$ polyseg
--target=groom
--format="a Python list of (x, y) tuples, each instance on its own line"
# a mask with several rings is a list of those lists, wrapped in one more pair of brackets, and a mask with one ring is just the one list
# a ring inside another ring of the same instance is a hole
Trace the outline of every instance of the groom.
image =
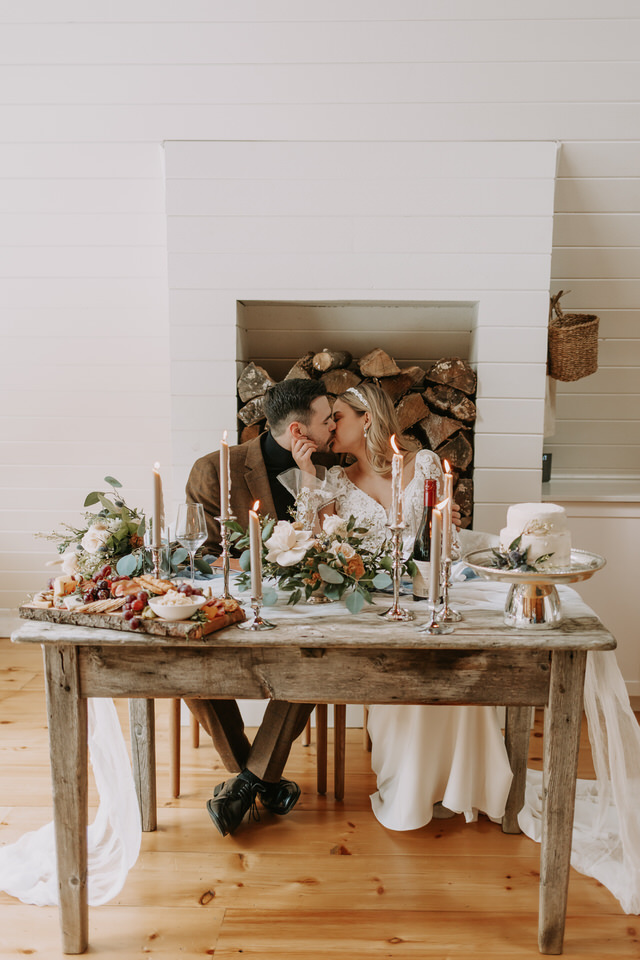
[[(215, 787), (207, 808), (214, 824), (223, 836), (233, 832), (258, 797), (264, 807), (274, 813), (284, 815), (292, 809), (300, 795), (299, 785), (281, 777), (293, 742), (303, 731), (314, 705), (270, 700), (252, 744), (247, 739), (239, 707), (234, 700), (186, 699), (189, 708), (210, 735), (225, 767), (238, 775)], [(289, 520), (288, 508), (294, 504), (293, 497), (276, 477), (292, 467), (304, 467), (314, 454), (326, 454), (335, 428), (324, 382), (309, 380), (285, 380), (268, 389), (264, 405), (269, 430), (260, 437), (229, 449), (231, 511), (245, 529), (248, 524), (248, 510), (259, 499), (261, 513)], [(203, 503), (208, 529), (206, 549), (213, 554), (221, 553), (220, 510), (219, 450), (196, 460), (186, 486), (187, 501)]]

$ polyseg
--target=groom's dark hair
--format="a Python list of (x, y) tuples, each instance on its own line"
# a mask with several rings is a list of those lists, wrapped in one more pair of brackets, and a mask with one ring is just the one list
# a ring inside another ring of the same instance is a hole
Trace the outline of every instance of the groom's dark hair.
[(281, 434), (290, 422), (296, 420), (308, 425), (310, 419), (312, 402), (319, 397), (328, 395), (324, 381), (315, 380), (291, 379), (282, 381), (267, 389), (264, 399), (264, 410), (271, 432), (275, 434)]

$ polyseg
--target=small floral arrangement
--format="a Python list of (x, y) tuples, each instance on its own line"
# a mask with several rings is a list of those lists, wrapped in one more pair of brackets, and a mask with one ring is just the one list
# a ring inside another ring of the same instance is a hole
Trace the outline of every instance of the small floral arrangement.
[(101, 508), (97, 513), (89, 511), (84, 513), (85, 525), (78, 528), (63, 523), (63, 530), (37, 536), (57, 542), (57, 550), (61, 556), (63, 572), (69, 576), (78, 575), (87, 579), (106, 565), (114, 566), (120, 576), (132, 576), (142, 571), (144, 564), (144, 535), (146, 522), (144, 513), (140, 510), (128, 507), (120, 491), (122, 485), (117, 479), (108, 476), (103, 479), (112, 487), (112, 497), (101, 491), (94, 491), (88, 494), (84, 502), (84, 508), (100, 504)]
[(553, 554), (551, 553), (542, 555), (534, 561), (530, 562), (528, 556), (530, 548), (528, 546), (522, 550), (521, 545), (522, 534), (512, 541), (512, 542), (505, 551), (501, 551), (494, 548), (490, 548), (493, 554), (492, 567), (502, 569), (509, 569), (521, 572), (538, 572), (539, 565), (549, 560)]
[[(316, 534), (304, 528), (301, 522), (277, 521), (261, 516), (263, 577), (276, 581), (279, 590), (289, 594), (288, 604), (295, 604), (303, 598), (309, 600), (313, 593), (323, 592), (328, 600), (337, 600), (345, 596), (347, 608), (353, 613), (359, 612), (366, 601), (371, 603), (371, 593), (391, 585), (392, 560), (388, 542), (375, 552), (363, 548), (362, 539), (368, 532), (366, 528), (357, 527), (353, 515), (348, 521), (336, 515), (324, 517), (322, 531)], [(238, 580), (240, 589), (247, 589), (250, 582), (250, 555), (248, 534), (235, 520), (226, 523), (235, 547), (241, 550), (240, 563), (243, 572)], [(264, 590), (263, 601), (266, 605), (276, 603), (276, 590)]]

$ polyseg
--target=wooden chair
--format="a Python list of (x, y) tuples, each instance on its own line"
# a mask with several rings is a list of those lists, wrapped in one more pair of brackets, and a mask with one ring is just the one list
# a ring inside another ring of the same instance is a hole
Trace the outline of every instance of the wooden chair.
[[(337, 703), (334, 707), (334, 793), (335, 799), (340, 801), (344, 798), (345, 778), (346, 718), (346, 705)], [(181, 711), (181, 699), (173, 699), (170, 703), (169, 726), (170, 756), (170, 784), (171, 794), (175, 799), (180, 795)], [(328, 739), (327, 704), (319, 704), (315, 706), (316, 716), (317, 792), (323, 795), (327, 793)], [(194, 748), (199, 747), (199, 724), (193, 714), (190, 719), (191, 743)], [(311, 741), (311, 724), (309, 720), (302, 736), (302, 744), (307, 747)], [(364, 739), (365, 749), (371, 750), (366, 721), (367, 711), (365, 706)]]

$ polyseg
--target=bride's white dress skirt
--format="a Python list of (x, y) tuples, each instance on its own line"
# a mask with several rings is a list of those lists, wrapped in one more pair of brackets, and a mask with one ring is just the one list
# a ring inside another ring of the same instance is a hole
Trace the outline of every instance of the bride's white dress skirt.
[(377, 777), (377, 790), (371, 797), (373, 812), (380, 823), (392, 830), (410, 830), (422, 827), (432, 819), (434, 804), (440, 802), (451, 811), (464, 814), (467, 822), (476, 820), (479, 811), (497, 821), (503, 816), (512, 778), (503, 737), (495, 707), (469, 706), (372, 705), (369, 709), (368, 727), (372, 742), (372, 767)]

